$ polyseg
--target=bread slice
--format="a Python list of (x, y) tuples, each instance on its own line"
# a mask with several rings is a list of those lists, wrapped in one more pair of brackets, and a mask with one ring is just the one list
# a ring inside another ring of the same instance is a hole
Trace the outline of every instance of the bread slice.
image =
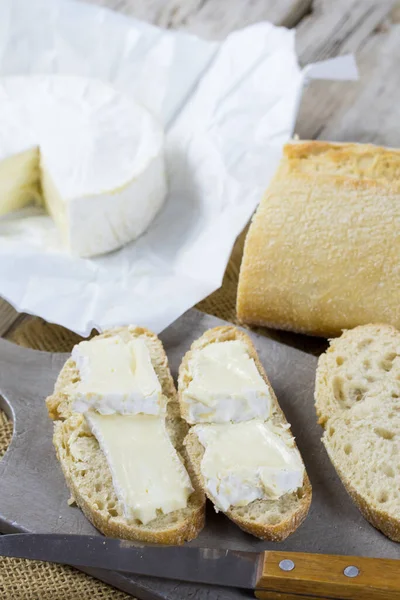
[(374, 526), (394, 541), (400, 541), (400, 332), (388, 325), (373, 325), (369, 324), (344, 332), (341, 337), (331, 341), (329, 349), (319, 359), (316, 378), (315, 401), (319, 422), (325, 429), (322, 440), (333, 464), (345, 487), (365, 518)]
[(167, 400), (167, 430), (173, 444), (184, 463), (195, 489), (189, 498), (187, 507), (165, 515), (160, 512), (158, 517), (145, 525), (138, 521), (127, 521), (123, 514), (123, 508), (116, 495), (107, 461), (96, 439), (92, 434), (83, 415), (73, 412), (72, 402), (68, 392), (68, 386), (74, 381), (79, 380), (79, 373), (73, 360), (69, 358), (56, 381), (54, 393), (46, 400), (50, 417), (55, 420), (53, 442), (68, 486), (75, 501), (95, 527), (108, 536), (154, 543), (178, 545), (195, 538), (204, 526), (205, 514), (205, 497), (195, 481), (183, 442), (188, 429), (186, 424), (180, 417), (175, 386), (168, 365), (168, 361), (161, 342), (156, 335), (145, 329), (134, 327), (113, 329), (99, 336), (103, 338), (119, 334), (127, 340), (136, 337), (144, 339), (150, 351), (152, 364), (162, 386), (162, 391)]
[[(311, 503), (312, 492), (309, 478), (305, 472), (303, 486), (294, 493), (289, 493), (276, 500), (256, 500), (243, 507), (234, 507), (227, 511), (226, 515), (243, 530), (265, 540), (281, 541), (297, 529), (306, 517)], [(274, 426), (287, 426), (287, 422), (278, 402), (252, 342), (244, 332), (233, 326), (222, 326), (207, 331), (197, 340), (193, 343), (190, 350), (183, 359), (179, 370), (178, 389), (179, 399), (191, 380), (189, 362), (194, 353), (208, 344), (234, 340), (240, 340), (246, 345), (249, 354), (254, 360), (258, 370), (269, 388), (273, 404), (271, 421)], [(184, 441), (191, 466), (191, 470), (194, 474), (193, 484), (200, 487), (212, 502), (212, 500), (207, 492), (204, 479), (201, 472), (201, 463), (204, 453), (204, 448), (192, 428)], [(282, 430), (282, 435), (291, 438), (290, 429)], [(180, 399), (181, 411), (184, 406)]]

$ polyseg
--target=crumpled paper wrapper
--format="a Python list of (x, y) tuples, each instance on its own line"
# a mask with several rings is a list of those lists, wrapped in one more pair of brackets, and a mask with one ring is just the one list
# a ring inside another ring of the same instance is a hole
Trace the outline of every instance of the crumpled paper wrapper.
[(161, 120), (165, 127), (169, 191), (165, 207), (142, 237), (118, 251), (93, 259), (80, 259), (69, 256), (61, 247), (53, 221), (38, 209), (30, 208), (0, 219), (0, 294), (19, 311), (37, 315), (86, 336), (94, 328), (100, 331), (113, 326), (131, 324), (146, 326), (158, 333), (189, 308), (220, 286), (234, 241), (253, 213), (279, 161), (283, 144), (291, 137), (304, 83), (311, 78), (344, 80), (357, 78), (357, 69), (351, 56), (326, 61), (300, 69), (296, 57), (293, 31), (263, 22), (231, 34), (222, 42), (205, 41), (181, 32), (163, 30), (104, 9), (70, 0), (2, 0), (0, 4), (0, 75), (49, 73), (81, 75), (105, 80), (143, 104)]

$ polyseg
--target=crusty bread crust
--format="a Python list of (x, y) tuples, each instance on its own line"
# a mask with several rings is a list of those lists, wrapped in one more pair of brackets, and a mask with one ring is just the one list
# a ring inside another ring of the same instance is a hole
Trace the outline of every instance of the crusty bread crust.
[[(262, 539), (276, 541), (283, 540), (297, 529), (307, 516), (310, 507), (312, 495), (311, 485), (306, 471), (302, 488), (291, 494), (287, 494), (278, 500), (257, 500), (244, 507), (234, 507), (225, 513), (233, 522), (245, 531)], [(248, 335), (234, 326), (220, 326), (207, 331), (193, 343), (190, 349), (183, 358), (179, 371), (178, 384), (178, 395), (182, 416), (186, 414), (184, 405), (182, 401), (182, 394), (190, 381), (189, 362), (194, 353), (209, 344), (226, 341), (239, 340), (245, 344), (251, 357), (255, 362), (257, 368), (269, 389), (272, 401), (272, 415), (271, 420), (274, 425), (286, 425), (287, 421), (283, 412), (279, 405), (272, 387), (257, 354), (255, 347)], [(212, 502), (212, 499), (207, 492), (204, 479), (201, 472), (201, 460), (204, 453), (204, 449), (192, 428), (184, 440), (194, 477), (195, 485), (200, 487)], [(263, 516), (250, 519), (250, 512)], [(271, 522), (267, 523), (266, 514), (271, 514)]]
[(351, 176), (358, 178), (377, 180), (381, 179), (396, 182), (400, 179), (400, 151), (370, 144), (350, 143), (338, 143), (312, 140), (308, 140), (286, 144), (284, 148), (284, 156), (296, 170), (306, 173), (318, 173), (322, 171), (328, 174)]
[[(195, 538), (204, 526), (205, 518), (205, 499), (201, 489), (194, 484), (195, 490), (188, 500), (188, 506), (184, 509), (160, 516), (144, 526), (140, 521), (129, 522), (124, 518), (122, 508), (115, 494), (110, 470), (105, 457), (95, 437), (91, 434), (84, 416), (73, 412), (71, 399), (68, 393), (68, 387), (79, 374), (74, 361), (68, 359), (57, 380), (54, 392), (46, 401), (50, 417), (55, 421), (53, 441), (60, 464), (68, 486), (75, 501), (95, 527), (108, 536), (159, 544), (178, 545)], [(161, 343), (157, 336), (145, 328), (130, 327), (116, 328), (106, 332), (97, 337), (103, 338), (118, 334), (128, 338), (135, 337), (143, 337), (149, 348), (153, 366), (162, 386), (163, 395), (167, 398), (167, 411), (166, 426), (172, 442), (192, 479), (192, 469), (182, 442), (188, 430), (186, 423), (180, 418), (175, 386), (168, 365), (168, 360)]]
[[(351, 405), (345, 393), (341, 393), (344, 405), (337, 399), (334, 389), (335, 380), (339, 376), (345, 380), (345, 374), (339, 372), (343, 365), (356, 360), (361, 348), (371, 381), (370, 386), (380, 383), (374, 371), (373, 358), (366, 343), (379, 344), (383, 340), (381, 346), (383, 358), (388, 351), (387, 342), (392, 339), (400, 348), (400, 332), (392, 326), (384, 324), (368, 324), (344, 331), (340, 337), (330, 341), (330, 346), (326, 352), (320, 356), (316, 373), (315, 404), (318, 419), (324, 430), (322, 441), (332, 463), (347, 491), (362, 514), (373, 525), (393, 541), (400, 542), (400, 520), (385, 510), (385, 504), (379, 505), (376, 501), (373, 487), (367, 492), (361, 489), (360, 484), (367, 474), (360, 469), (358, 484), (349, 476), (348, 464), (340, 459), (334, 437), (337, 431), (351, 423), (352, 438), (346, 436), (346, 442), (351, 443), (363, 434), (363, 428), (355, 426), (352, 411), (359, 409), (362, 403), (359, 398)], [(375, 389), (372, 398), (380, 407), (373, 425), (379, 427), (385, 416), (385, 405)], [(373, 469), (372, 457), (364, 458), (367, 462), (366, 469)], [(359, 382), (351, 379), (347, 384), (359, 387)], [(391, 393), (383, 387), (382, 400)], [(392, 400), (395, 411), (397, 402), (395, 394)], [(391, 479), (391, 485), (396, 487), (396, 479)], [(383, 377), (389, 379), (389, 372), (384, 372)], [(360, 376), (358, 365), (353, 370)], [(392, 461), (394, 466), (397, 461)]]
[(306, 141), (286, 145), (281, 163), (252, 220), (245, 242), (239, 278), (237, 300), (237, 315), (240, 322), (327, 337), (340, 335), (342, 330), (382, 320), (400, 328), (400, 312), (397, 293), (399, 283), (397, 260), (400, 249), (400, 239), (397, 233), (400, 222), (400, 152), (365, 144), (333, 144), (325, 142)]
[(327, 451), (330, 459), (337, 473), (351, 498), (366, 520), (390, 539), (396, 542), (400, 542), (400, 520), (395, 518), (386, 511), (372, 506), (365, 496), (359, 493), (336, 460), (335, 454), (328, 441), (323, 438), (322, 440)]

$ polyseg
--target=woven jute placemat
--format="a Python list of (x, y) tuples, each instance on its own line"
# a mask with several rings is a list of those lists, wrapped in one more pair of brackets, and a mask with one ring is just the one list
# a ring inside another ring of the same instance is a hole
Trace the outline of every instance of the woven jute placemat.
[[(72, 568), (52, 564), (14, 559), (0, 558), (0, 600), (80, 600), (88, 598), (92, 600), (127, 600), (131, 597)], [(59, 326), (49, 324), (38, 318), (31, 318), (23, 321), (10, 332), (8, 339), (22, 346), (52, 352), (69, 352), (81, 338), (77, 335)], [(245, 235), (244, 231), (236, 242), (220, 289), (198, 304), (197, 308), (205, 312), (234, 323), (237, 323), (235, 310), (237, 283)], [(312, 352), (317, 353), (323, 349), (324, 343), (319, 340), (312, 340), (303, 336), (260, 330), (263, 334)], [(12, 435), (12, 425), (0, 410), (0, 459), (6, 450)]]

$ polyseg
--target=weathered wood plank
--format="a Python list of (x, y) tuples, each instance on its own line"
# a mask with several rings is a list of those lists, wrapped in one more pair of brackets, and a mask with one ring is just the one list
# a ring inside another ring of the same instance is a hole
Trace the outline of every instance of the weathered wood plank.
[(88, 0), (93, 4), (102, 5), (135, 17), (166, 28), (182, 29), (206, 38), (215, 39), (221, 39), (234, 30), (264, 20), (270, 21), (276, 24), (291, 27), (297, 24), (310, 9), (313, 0), (189, 0)]
[[(358, 24), (355, 30), (342, 22), (342, 27), (337, 26), (339, 18), (337, 12), (331, 11), (332, 22), (336, 24), (336, 29), (322, 40), (312, 32), (319, 31), (319, 20), (317, 12), (303, 21), (298, 28), (298, 46), (301, 58), (306, 57), (313, 60), (323, 59), (331, 54), (342, 54), (351, 51), (355, 52), (360, 72), (359, 82), (343, 83), (313, 82), (305, 92), (296, 125), (296, 133), (303, 139), (312, 139), (317, 138), (338, 141), (353, 141), (379, 143), (385, 145), (400, 146), (400, 131), (396, 125), (399, 118), (399, 110), (395, 99), (399, 89), (400, 77), (398, 66), (400, 58), (400, 25), (394, 24), (396, 2), (388, 0), (378, 4), (372, 0), (356, 1), (352, 3), (348, 2), (346, 6), (353, 4), (353, 12), (348, 13), (349, 21)], [(320, 17), (326, 32), (327, 18), (325, 13)], [(316, 44), (315, 49), (311, 49), (314, 40)]]
[(385, 20), (396, 3), (396, 0), (343, 0), (314, 0), (311, 13), (303, 19), (297, 28), (297, 49), (302, 62), (307, 63), (358, 50), (379, 25)]
[[(172, 22), (174, 27), (182, 27), (186, 30), (203, 37), (217, 39), (222, 39), (232, 31), (260, 21), (267, 20), (279, 25), (284, 25), (290, 27), (295, 26), (311, 7), (311, 0), (271, 0), (267, 1), (253, 0), (231, 0), (227, 2), (223, 0), (209, 0), (205, 2), (198, 2), (201, 6), (197, 12), (190, 15), (181, 21), (182, 25), (178, 24), (179, 12), (175, 14)], [(175, 0), (175, 5), (187, 6)]]
[[(321, 138), (336, 141), (347, 141), (368, 142), (393, 147), (400, 147), (400, 130), (398, 126), (400, 118), (400, 108), (396, 100), (400, 87), (400, 71), (398, 67), (400, 60), (400, 25), (393, 25), (387, 33), (380, 32), (369, 38), (358, 55), (358, 59), (361, 77), (357, 85), (348, 90), (335, 90), (331, 92), (331, 97), (340, 101), (340, 105), (333, 115), (323, 125), (317, 135)], [(330, 91), (321, 89), (319, 95), (320, 101), (327, 97)], [(301, 129), (306, 130), (305, 122)]]

